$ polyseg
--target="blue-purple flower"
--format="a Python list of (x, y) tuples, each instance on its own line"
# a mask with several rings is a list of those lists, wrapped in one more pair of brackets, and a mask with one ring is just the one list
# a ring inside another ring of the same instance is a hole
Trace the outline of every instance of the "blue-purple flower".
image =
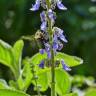
[(43, 21), (40, 27), (41, 30), (45, 32), (47, 29), (47, 22), (45, 21), (44, 23)]
[(58, 42), (58, 49), (59, 51), (62, 50), (63, 46), (64, 45), (60, 42)]
[(47, 23), (45, 11), (44, 11), (40, 13), (40, 16), (42, 24), (41, 23), (40, 29), (45, 32), (47, 29)]
[(46, 20), (46, 15), (45, 11), (44, 11), (40, 13), (41, 22), (45, 22)]
[(63, 34), (64, 31), (57, 27), (54, 27), (54, 35), (56, 39), (58, 38), (66, 43), (68, 42), (64, 35)]
[(67, 71), (71, 71), (71, 67), (70, 69), (65, 63), (64, 60), (61, 60), (61, 62), (63, 69)]
[(40, 54), (44, 54), (45, 50), (46, 49), (39, 49)]
[(40, 68), (44, 68), (44, 62), (45, 64), (44, 60), (42, 60), (39, 65)]
[(53, 22), (56, 18), (56, 16), (52, 10), (53, 9), (49, 9), (48, 12), (48, 16)]
[[(32, 8), (30, 8), (31, 11), (35, 11), (39, 10), (40, 5), (45, 9), (47, 9), (46, 0), (36, 0), (35, 4), (33, 5), (32, 3)], [(50, 0), (51, 4), (51, 9), (55, 9), (55, 8), (57, 4), (57, 7), (61, 10), (67, 10), (67, 8), (62, 4), (61, 0), (55, 0), (57, 1), (53, 0), (55, 1), (51, 0), (53, 1)]]
[(51, 57), (50, 45), (51, 44), (46, 43), (44, 44), (45, 46), (45, 50), (47, 54), (48, 59), (52, 58)]
[(40, 0), (36, 0), (35, 4), (33, 5), (32, 3), (32, 8), (30, 8), (31, 11), (35, 11), (39, 10), (40, 4)]
[[(48, 35), (48, 39), (46, 41), (42, 41), (44, 45), (45, 48), (43, 49), (39, 49), (40, 54), (44, 55), (42, 54), (46, 53), (47, 54), (47, 58), (50, 59), (51, 59), (51, 47), (52, 47), (55, 55), (56, 55), (56, 54), (58, 50), (60, 51), (63, 47), (63, 45), (61, 41), (65, 42), (66, 43), (68, 42), (66, 38), (65, 39), (64, 31), (61, 29), (57, 27), (53, 27), (54, 24), (56, 19), (56, 13), (52, 10), (55, 9), (55, 8), (57, 4), (58, 9), (63, 10), (67, 10), (67, 9), (63, 4), (61, 0), (49, 0), (50, 4), (51, 4), (50, 9), (48, 7), (46, 1), (47, 0), (36, 0), (35, 4), (31, 6), (33, 7), (29, 9), (32, 11), (36, 11), (39, 10), (40, 6), (41, 5), (44, 9), (48, 9), (47, 11), (44, 11), (40, 13), (41, 23), (40, 29), (42, 30), (43, 34), (42, 32), (42, 34), (45, 36), (43, 33), (48, 33), (46, 32), (48, 32), (47, 27), (49, 18), (50, 20), (52, 25), (50, 26), (54, 29), (52, 29), (53, 33), (52, 36), (53, 34), (53, 39), (51, 43), (52, 43), (52, 46), (51, 46), (49, 42), (49, 38), (50, 39)], [(71, 69), (65, 64), (64, 60), (62, 60), (60, 61), (64, 70), (70, 71)], [(42, 60), (39, 65), (40, 68), (44, 68), (44, 64), (45, 62), (46, 61)]]
[(67, 10), (67, 9), (62, 3), (60, 0), (57, 0), (57, 7), (61, 10)]

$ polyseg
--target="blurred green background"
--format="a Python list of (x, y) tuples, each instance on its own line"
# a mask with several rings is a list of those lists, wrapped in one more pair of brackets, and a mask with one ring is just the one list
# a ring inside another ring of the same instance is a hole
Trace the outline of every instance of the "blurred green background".
[[(65, 45), (64, 44), (64, 48), (62, 51), (71, 55), (75, 55), (80, 57), (83, 58), (84, 62), (84, 64), (74, 68), (73, 69), (71, 73), (72, 75), (77, 74), (83, 75), (86, 76), (92, 76), (96, 77), (96, 0), (63, 0), (63, 2), (68, 9), (67, 11), (54, 10), (57, 12), (57, 18), (56, 23), (55, 25), (61, 28), (65, 31), (66, 36), (68, 39), (69, 43)], [(22, 36), (24, 35), (25, 36), (34, 34), (40, 27), (40, 19), (39, 15), (42, 10), (42, 8), (40, 8), (40, 10), (36, 12), (31, 12), (29, 9), (31, 8), (31, 4), (34, 3), (34, 0), (0, 0), (0, 39), (1, 39), (7, 42), (12, 45), (12, 44)], [(29, 42), (25, 42), (24, 52), (23, 53), (23, 57), (26, 56), (31, 56), (35, 53), (38, 52), (37, 45), (36, 47), (33, 41), (31, 45)], [(3, 77), (8, 79), (7, 73), (8, 72), (4, 71), (8, 69), (0, 65), (0, 77)]]

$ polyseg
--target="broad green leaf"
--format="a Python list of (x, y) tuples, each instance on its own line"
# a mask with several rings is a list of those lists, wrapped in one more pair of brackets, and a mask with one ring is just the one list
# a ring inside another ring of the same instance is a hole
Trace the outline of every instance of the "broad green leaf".
[(7, 66), (11, 69), (14, 74), (15, 74), (16, 69), (15, 62), (14, 53), (13, 55), (12, 47), (8, 44), (1, 40), (0, 41), (0, 63), (1, 63)]
[(58, 52), (55, 58), (55, 59), (59, 60), (63, 59), (65, 62), (67, 66), (71, 67), (79, 65), (83, 63), (83, 60), (82, 59), (75, 56), (71, 56), (64, 53)]
[[(41, 86), (40, 91), (44, 91), (43, 92), (47, 90), (48, 88), (48, 73), (47, 72), (43, 72), (43, 73), (38, 74), (40, 73), (38, 73), (37, 85), (40, 85)], [(36, 83), (33, 79), (32, 83), (36, 86)]]
[(18, 89), (17, 82), (13, 80), (10, 80), (9, 82), (9, 86), (13, 89)]
[(27, 62), (30, 60), (27, 58), (26, 57), (23, 61), (24, 66), (22, 72), (22, 73), (19, 78), (18, 80), (18, 84), (20, 89), (26, 91), (29, 86), (30, 86), (32, 79), (33, 76), (32, 75), (30, 62)]
[(22, 40), (18, 40), (14, 45), (13, 48), (14, 54), (16, 61), (17, 68), (20, 74), (21, 66), (22, 55), (23, 45), (24, 47), (24, 42)]
[(65, 96), (78, 96), (78, 94), (76, 93), (69, 93), (71, 94), (62, 95)]
[(96, 96), (96, 88), (91, 88), (87, 90), (84, 96)]
[(46, 54), (40, 55), (42, 54), (39, 53), (35, 54), (33, 57), (32, 55), (31, 62), (34, 64), (40, 64), (41, 60), (48, 58), (47, 57), (47, 55)]
[(24, 81), (22, 77), (22, 75), (20, 75), (17, 81), (19, 89), (22, 90), (24, 89)]
[(39, 74), (38, 78), (37, 83), (41, 85), (41, 91), (46, 91), (48, 87), (48, 75), (46, 71), (45, 73)]
[(55, 77), (56, 75), (55, 79), (56, 77), (56, 91), (60, 96), (64, 96), (62, 95), (69, 93), (71, 85), (71, 83), (70, 78), (68, 73), (62, 69), (57, 69), (55, 72)]
[[(71, 86), (71, 82), (70, 77), (68, 73), (62, 69), (56, 68), (55, 71), (55, 81), (56, 93), (57, 93), (61, 96), (63, 96), (68, 93), (69, 93)], [(46, 70), (44, 73), (45, 75), (45, 72), (49, 75), (47, 75), (49, 87), (51, 87), (51, 81), (50, 83), (51, 79), (51, 70), (49, 69), (50, 70), (43, 69)], [(43, 76), (42, 82), (43, 80), (44, 79), (45, 79)], [(44, 74), (42, 72), (39, 74)], [(46, 83), (47, 85), (47, 80)]]
[[(55, 60), (62, 60), (62, 58), (65, 62), (67, 66), (71, 67), (79, 65), (83, 63), (83, 60), (75, 56), (71, 56), (64, 53), (58, 52), (57, 53), (56, 57), (55, 55)], [(39, 64), (41, 60), (48, 58), (47, 57), (47, 55), (46, 54), (40, 55), (42, 54), (38, 53), (32, 57), (31, 60), (33, 64)]]
[(8, 89), (10, 87), (8, 86), (6, 81), (2, 79), (0, 79), (0, 89)]
[(13, 90), (1, 89), (0, 90), (0, 96), (30, 96), (22, 92)]
[(5, 42), (1, 40), (0, 41), (0, 63), (1, 63), (7, 66), (11, 69), (17, 79), (20, 74), (21, 66), (21, 61), (22, 57), (21, 59), (22, 55), (22, 51), (24, 44), (22, 40), (17, 41), (14, 46), (13, 48), (8, 44)]

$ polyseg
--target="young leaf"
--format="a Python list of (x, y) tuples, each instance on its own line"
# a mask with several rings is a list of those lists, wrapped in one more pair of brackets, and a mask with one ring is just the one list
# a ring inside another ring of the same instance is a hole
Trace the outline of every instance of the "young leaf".
[[(55, 55), (55, 60), (62, 60), (62, 58), (65, 62), (67, 66), (72, 67), (79, 65), (83, 63), (83, 60), (82, 59), (75, 56), (71, 56), (64, 53), (58, 52), (57, 53), (56, 57)], [(47, 55), (46, 54), (40, 55), (42, 54), (38, 53), (32, 57), (31, 60), (33, 63), (34, 64), (40, 64), (40, 63), (42, 60), (47, 58)]]
[(2, 89), (0, 89), (0, 96), (30, 96), (22, 92), (14, 90)]
[(22, 58), (21, 59), (22, 55), (22, 51), (24, 44), (22, 40), (17, 41), (14, 46), (13, 48), (8, 44), (5, 42), (1, 40), (0, 41), (0, 63), (1, 63), (7, 66), (11, 69), (17, 79), (19, 77), (21, 68), (21, 60)]
[(71, 94), (62, 95), (65, 96), (78, 96), (78, 94), (76, 93), (69, 93)]
[(87, 90), (84, 96), (96, 96), (96, 88), (91, 88)]
[[(22, 73), (18, 80), (18, 84), (20, 89), (26, 91), (29, 86), (30, 86), (32, 79), (33, 76), (32, 75), (30, 62), (27, 62), (30, 60), (27, 58), (26, 57), (23, 61), (24, 66), (22, 72)], [(22, 85), (21, 86), (21, 84), (22, 84)]]
[(17, 68), (19, 72), (20, 75), (21, 66), (22, 54), (22, 52), (24, 44), (23, 40), (19, 40), (14, 44), (13, 48), (14, 52), (14, 54), (16, 61)]
[(62, 95), (69, 93), (70, 87), (71, 87), (71, 83), (69, 75), (67, 72), (61, 69), (57, 69), (55, 72), (55, 74), (56, 78), (55, 76), (56, 84), (56, 91), (60, 96), (64, 96)]
[(33, 57), (32, 55), (31, 62), (34, 64), (40, 64), (40, 63), (42, 60), (47, 58), (47, 55), (46, 54), (40, 55), (42, 54), (39, 53), (35, 54)]
[(7, 66), (11, 69), (15, 76), (16, 71), (15, 73), (16, 70), (15, 61), (15, 60), (12, 48), (10, 45), (1, 40), (0, 41), (0, 63), (1, 63)]
[(66, 65), (70, 67), (76, 66), (82, 64), (83, 62), (83, 60), (82, 59), (75, 56), (71, 56), (64, 53), (58, 52), (55, 58), (56, 60), (60, 60), (63, 59), (64, 60)]
[(0, 79), (0, 89), (8, 89), (10, 87), (8, 86), (6, 81), (2, 79)]
[(47, 72), (43, 72), (45, 73), (38, 74), (38, 77), (37, 82), (40, 86), (41, 84), (41, 88), (40, 91), (46, 91), (48, 88), (48, 76)]

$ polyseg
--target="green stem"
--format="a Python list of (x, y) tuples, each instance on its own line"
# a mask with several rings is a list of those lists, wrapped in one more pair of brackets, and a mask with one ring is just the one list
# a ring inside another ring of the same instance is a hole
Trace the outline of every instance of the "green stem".
[[(51, 84), (51, 96), (55, 96), (55, 69), (54, 56), (53, 43), (53, 36), (52, 27), (52, 23), (50, 19), (48, 17), (48, 28), (49, 36), (49, 40), (51, 47), (51, 57), (50, 61), (51, 65), (51, 79), (52, 77)], [(48, 8), (47, 11), (48, 14), (48, 11), (51, 7), (50, 0), (46, 0)]]
[(32, 63), (32, 72), (34, 80), (36, 85), (36, 89), (38, 96), (41, 96), (39, 88), (37, 81), (36, 75), (34, 69), (34, 65)]

